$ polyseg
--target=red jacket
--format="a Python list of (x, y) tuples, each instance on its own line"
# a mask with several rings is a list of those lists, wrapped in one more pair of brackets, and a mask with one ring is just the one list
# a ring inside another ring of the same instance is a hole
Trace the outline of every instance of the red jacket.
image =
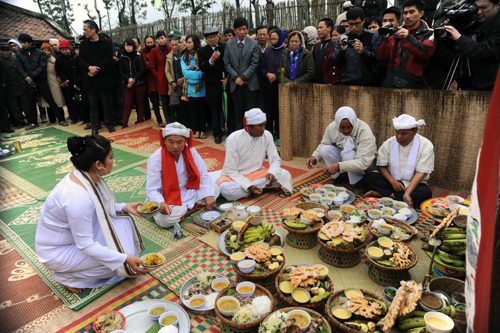
[[(168, 81), (165, 72), (165, 66), (166, 60), (156, 47), (151, 50), (149, 61), (150, 70), (157, 79), (157, 90), (158, 94), (163, 95), (168, 95)], [(165, 53), (164, 51), (166, 57), (170, 52), (171, 48), (168, 44)]]
[[(409, 31), (409, 34), (406, 39), (397, 39), (393, 36), (384, 39), (380, 45), (376, 54), (376, 59), (380, 61), (388, 61), (388, 67), (387, 72), (392, 67), (398, 67), (400, 64), (402, 51), (401, 48), (401, 40), (404, 48), (403, 56), (408, 50), (408, 55), (403, 58), (406, 62), (404, 69), (408, 72), (420, 77), (423, 73), (424, 62), (432, 56), (435, 50), (435, 46), (433, 41), (428, 37), (432, 36), (432, 30), (427, 33), (423, 33), (421, 32), (428, 28), (427, 24), (421, 20), (419, 25)], [(398, 50), (394, 62), (391, 66), (391, 62), (396, 43), (398, 43)], [(415, 35), (419, 32), (419, 40)]]
[(327, 52), (326, 58), (323, 67), (322, 72), (323, 70), (323, 78), (325, 82), (325, 84), (332, 85), (338, 85), (339, 83), (340, 66), (335, 66), (331, 65), (331, 57), (335, 49), (334, 47), (331, 47)]

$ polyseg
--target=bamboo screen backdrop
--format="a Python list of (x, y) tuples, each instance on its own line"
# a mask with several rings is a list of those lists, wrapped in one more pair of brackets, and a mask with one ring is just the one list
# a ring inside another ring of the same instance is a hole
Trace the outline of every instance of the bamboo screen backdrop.
[(409, 114), (417, 119), (424, 119), (428, 125), (420, 128), (419, 133), (431, 140), (435, 148), (435, 166), (429, 184), (437, 186), (457, 190), (470, 192), (475, 173), (477, 156), (483, 137), (483, 131), (490, 101), (491, 93), (468, 91), (398, 90), (394, 89), (321, 85), (317, 84), (291, 84), (280, 85), (280, 122), (281, 156), (283, 160), (290, 160), (294, 157), (309, 157), (320, 142), (327, 126), (333, 121), (336, 110), (343, 106), (351, 106), (359, 118), (369, 124), (377, 140), (377, 147), (394, 134), (392, 119), (403, 113)]

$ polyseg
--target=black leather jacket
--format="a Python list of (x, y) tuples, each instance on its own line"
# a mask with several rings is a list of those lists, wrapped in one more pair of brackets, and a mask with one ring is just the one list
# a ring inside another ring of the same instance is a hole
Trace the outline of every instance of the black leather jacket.
[(125, 87), (128, 83), (128, 78), (134, 78), (135, 80), (134, 87), (144, 85), (146, 84), (146, 71), (144, 59), (139, 53), (135, 51), (135, 53), (129, 54), (123, 52), (121, 56), (119, 61), (120, 75), (124, 82)]
[(29, 76), (34, 82), (42, 82), (47, 80), (47, 56), (43, 51), (38, 49), (33, 44), (29, 50), (23, 48), (16, 54), (17, 62), (17, 66), (20, 73), (24, 79)]

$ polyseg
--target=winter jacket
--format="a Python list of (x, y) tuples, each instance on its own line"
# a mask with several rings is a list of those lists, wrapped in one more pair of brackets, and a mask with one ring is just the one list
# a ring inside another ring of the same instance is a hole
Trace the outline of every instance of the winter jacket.
[(4, 68), (4, 76), (2, 80), (6, 83), (6, 95), (20, 96), (24, 95), (28, 86), (27, 83), (18, 70), (16, 56), (12, 55), (8, 58), (0, 57), (0, 62)]
[(146, 84), (146, 72), (145, 63), (143, 57), (137, 51), (131, 52), (133, 53), (122, 52), (119, 62), (120, 75), (123, 80), (123, 84), (127, 87), (129, 78), (134, 78), (135, 80), (133, 87), (141, 86)]
[(210, 59), (215, 50), (208, 44), (198, 51), (200, 69), (204, 74), (204, 78), (206, 85), (206, 100), (207, 104), (216, 104), (221, 105), (223, 92), (222, 85), (223, 75), (227, 76), (225, 73), (225, 68), (223, 60), (224, 58), (224, 44), (218, 43), (216, 47), (220, 54), (219, 58), (215, 61), (213, 65), (210, 65)]
[[(188, 97), (194, 98), (198, 98), (205, 97), (205, 83), (200, 87), (196, 87), (193, 85), (201, 82), (204, 82), (203, 76), (203, 72), (200, 70), (196, 71), (187, 69), (187, 65), (184, 60), (184, 55), (180, 61), (182, 69), (183, 74), (188, 83)], [(190, 55), (190, 61), (189, 65), (195, 65), (196, 63), (193, 55)], [(190, 51), (185, 51), (188, 52)], [(197, 92), (192, 92), (195, 91)]]
[(163, 95), (168, 95), (168, 82), (167, 78), (165, 74), (166, 56), (171, 52), (171, 47), (168, 45), (166, 45), (166, 51), (162, 50), (165, 56), (164, 58), (162, 54), (158, 49), (162, 46), (158, 46), (152, 49), (150, 54), (149, 63), (150, 69), (153, 74), (157, 80), (157, 90), (158, 94)]
[(47, 65), (47, 57), (43, 51), (38, 49), (37, 49), (33, 44), (29, 50), (22, 48), (16, 55), (17, 61), (17, 65), (19, 72), (24, 79), (29, 76), (34, 82), (42, 82), (46, 81), (47, 77), (46, 69)]
[[(470, 65), (471, 75), (469, 78), (467, 67), (463, 69), (463, 74), (460, 80), (460, 88), (466, 90), (487, 90), (491, 91), (494, 85), (499, 66), (500, 48), (500, 10), (495, 16), (481, 26), (475, 34), (476, 40), (464, 35), (459, 38), (454, 45), (454, 49), (460, 51), (463, 58), (468, 58)], [(467, 66), (467, 61), (464, 61), (464, 65)]]
[(81, 89), (83, 86), (83, 73), (81, 69), (80, 62), (80, 57), (75, 55), (74, 60), (74, 73), (73, 77), (74, 85)]
[[(99, 89), (107, 90), (112, 88), (113, 80), (113, 48), (111, 43), (102, 37), (100, 37), (98, 41), (92, 42), (88, 39), (82, 41), (80, 47), (79, 64), (83, 80), (83, 89), (88, 90), (92, 89), (101, 90)], [(90, 43), (98, 43), (97, 52), (98, 60), (98, 64), (89, 64), (89, 47)], [(99, 72), (94, 77), (90, 77), (88, 74), (90, 66), (96, 66), (100, 68)]]
[(144, 60), (146, 67), (147, 88), (148, 92), (156, 92), (157, 90), (157, 82), (156, 78), (152, 72), (150, 67), (149, 65), (149, 61), (151, 53), (148, 49), (147, 47), (144, 47), (140, 52)]
[(345, 85), (368, 86), (373, 85), (374, 79), (371, 70), (375, 62), (375, 53), (379, 44), (379, 35), (371, 31), (364, 29), (362, 33), (358, 36), (354, 36), (349, 32), (344, 34), (348, 36), (348, 39), (359, 39), (363, 45), (363, 53), (359, 54), (354, 48), (349, 45), (345, 51), (342, 51), (340, 41), (341, 35), (337, 40), (334, 51), (331, 57), (331, 64), (334, 66), (341, 66), (342, 70), (341, 71), (339, 82), (340, 85)]
[(324, 83), (323, 74), (323, 65), (324, 65), (327, 53), (330, 48), (334, 47), (334, 43), (330, 40), (327, 42), (320, 41), (314, 45), (312, 50), (315, 68), (314, 77), (313, 82), (318, 83)]
[[(314, 67), (314, 62), (312, 54), (309, 50), (303, 48), (300, 53), (299, 59), (299, 63), (297, 71), (297, 79), (293, 82), (298, 83), (305, 83), (312, 82), (313, 80), (315, 68)], [(278, 78), (282, 77), (281, 76), (281, 68), (285, 68), (285, 83), (291, 82), (290, 78), (289, 69), (290, 55), (290, 51), (288, 48), (283, 52), (280, 63), (280, 68), (278, 71)]]
[[(56, 103), (59, 108), (66, 106), (64, 95), (62, 89), (60, 85), (62, 83), (60, 79), (57, 74), (55, 67), (56, 59), (51, 55), (47, 62), (47, 82), (49, 86), (52, 97)], [(50, 106), (40, 94), (40, 106), (48, 108)]]
[[(173, 82), (177, 82), (177, 80), (184, 77), (182, 73), (182, 69), (180, 63), (182, 57), (184, 53), (182, 52), (178, 55), (177, 60), (174, 59), (175, 55), (173, 51), (167, 55), (167, 59), (165, 69), (165, 74), (169, 83), (168, 88), (168, 94), (171, 94), (175, 91), (170, 83)], [(179, 98), (182, 94), (182, 86), (177, 85), (176, 90)]]
[[(261, 59), (260, 72), (263, 78), (263, 83), (264, 87), (272, 87), (277, 88), (279, 84), (280, 80), (278, 73), (280, 66), (281, 59), (282, 55), (286, 48), (283, 45), (280, 49), (275, 49), (271, 47), (266, 49)], [(267, 77), (268, 72), (276, 75), (277, 80), (273, 82), (273, 84), (270, 83)]]
[(61, 79), (64, 82), (68, 80), (69, 80), (69, 85), (73, 87), (74, 81), (74, 70), (75, 62), (74, 55), (66, 56), (62, 54), (56, 58), (55, 67), (57, 74)]
[(326, 59), (323, 68), (323, 76), (325, 84), (332, 85), (338, 85), (339, 76), (340, 72), (340, 66), (335, 67), (331, 65), (331, 56), (333, 53), (334, 49), (333, 47), (328, 50), (328, 51)]
[[(376, 59), (380, 61), (388, 61), (387, 73), (393, 67), (404, 66), (405, 71), (412, 73), (416, 76), (421, 77), (423, 74), (424, 63), (434, 54), (435, 46), (432, 39), (433, 35), (433, 32), (428, 30), (427, 22), (421, 20), (419, 25), (409, 31), (409, 35), (404, 39), (393, 36), (384, 39), (380, 45), (376, 54)], [(394, 52), (397, 47), (397, 52), (394, 59)]]

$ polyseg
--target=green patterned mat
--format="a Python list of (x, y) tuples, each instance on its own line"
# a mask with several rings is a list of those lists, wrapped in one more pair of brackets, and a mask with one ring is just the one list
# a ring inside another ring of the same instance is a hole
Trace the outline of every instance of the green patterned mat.
[(13, 133), (0, 135), (0, 144), (3, 149), (7, 145), (12, 148), (14, 142), (19, 141), (23, 150), (23, 153), (16, 153), (7, 159), (9, 159), (21, 155), (25, 155), (62, 145), (66, 145), (67, 138), (73, 134), (66, 132), (59, 127), (51, 126), (44, 126), (37, 129), (28, 131), (17, 131)]

